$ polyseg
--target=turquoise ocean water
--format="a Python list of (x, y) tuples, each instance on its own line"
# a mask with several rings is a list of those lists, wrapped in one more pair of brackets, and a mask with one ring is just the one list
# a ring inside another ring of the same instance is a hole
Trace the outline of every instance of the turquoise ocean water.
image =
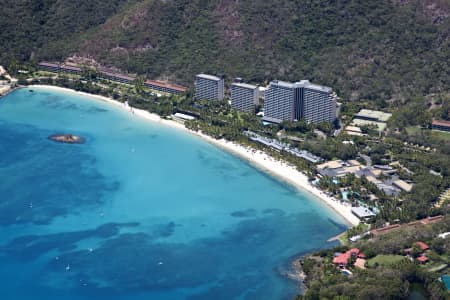
[[(144, 120), (112, 105), (85, 96), (42, 88), (34, 88), (33, 94), (26, 88), (17, 91), (0, 100), (0, 267), (1, 299), (85, 300), (90, 299), (291, 299), (299, 292), (298, 283), (284, 276), (293, 257), (320, 248), (332, 246), (326, 240), (346, 229), (343, 219), (317, 200), (261, 172), (242, 160), (188, 133)], [(51, 134), (68, 132), (86, 137), (86, 143), (82, 145), (58, 144), (47, 139)]]

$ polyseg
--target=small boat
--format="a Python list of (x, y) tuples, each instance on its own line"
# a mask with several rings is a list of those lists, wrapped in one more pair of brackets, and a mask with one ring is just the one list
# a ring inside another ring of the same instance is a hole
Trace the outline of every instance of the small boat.
[(71, 270), (70, 269), (70, 265), (67, 265), (65, 269), (67, 271)]

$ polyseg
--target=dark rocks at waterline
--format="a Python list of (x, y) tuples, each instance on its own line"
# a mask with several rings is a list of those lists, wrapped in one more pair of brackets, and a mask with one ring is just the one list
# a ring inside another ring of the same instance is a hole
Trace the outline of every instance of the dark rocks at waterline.
[(78, 136), (70, 134), (55, 134), (48, 137), (49, 140), (60, 143), (75, 144), (84, 144), (86, 141), (86, 139), (80, 136)]

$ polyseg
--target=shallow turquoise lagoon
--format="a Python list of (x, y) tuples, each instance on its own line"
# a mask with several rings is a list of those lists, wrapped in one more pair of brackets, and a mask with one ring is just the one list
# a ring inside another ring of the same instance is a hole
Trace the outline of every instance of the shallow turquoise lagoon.
[[(284, 275), (294, 257), (316, 249), (331, 246), (326, 240), (347, 228), (344, 221), (321, 202), (261, 172), (242, 160), (188, 133), (144, 120), (118, 107), (77, 94), (34, 87), (34, 92), (22, 88), (0, 100), (0, 276), (2, 299), (86, 300), (96, 299), (291, 299), (299, 292), (298, 283), (289, 279)], [(68, 132), (86, 137), (86, 143), (82, 145), (58, 144), (47, 139), (51, 134)]]

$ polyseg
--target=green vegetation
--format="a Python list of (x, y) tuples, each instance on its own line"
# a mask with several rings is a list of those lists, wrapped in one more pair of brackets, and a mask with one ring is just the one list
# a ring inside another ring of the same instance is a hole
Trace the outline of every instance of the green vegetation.
[[(448, 41), (449, 22), (447, 16), (450, 9), (447, 2), (434, 0), (432, 5), (424, 6), (421, 1), (409, 1), (405, 6), (389, 0), (371, 1), (333, 1), (329, 0), (295, 1), (254, 0), (244, 1), (197, 0), (191, 1), (136, 0), (88, 1), (47, 0), (38, 2), (27, 0), (6, 0), (0, 11), (0, 61), (10, 64), (15, 60), (61, 59), (74, 54), (93, 58), (106, 65), (113, 65), (124, 70), (154, 77), (166, 76), (187, 84), (192, 83), (194, 73), (209, 72), (226, 75), (230, 78), (238, 76), (260, 83), (276, 78), (290, 80), (307, 79), (334, 87), (345, 100), (365, 99), (380, 109), (394, 105), (401, 107), (415, 98), (435, 93), (437, 102), (450, 81)], [(395, 105), (387, 101), (398, 100)]]
[(399, 255), (378, 255), (373, 258), (367, 261), (367, 265), (368, 267), (385, 266), (393, 266), (407, 259), (403, 256)]
[[(369, 259), (364, 270), (350, 265), (348, 267), (354, 275), (344, 276), (332, 262), (334, 252), (347, 250), (347, 247), (339, 247), (328, 250), (324, 250), (302, 260), (302, 268), (307, 276), (306, 281), (307, 289), (306, 293), (297, 299), (319, 299), (406, 299), (420, 287), (421, 293), (426, 299), (448, 299), (449, 295), (444, 286), (438, 279), (443, 274), (450, 273), (447, 267), (450, 260), (450, 239), (444, 239), (436, 237), (439, 233), (450, 231), (450, 218), (446, 217), (443, 221), (430, 225), (408, 226), (388, 234), (361, 241), (348, 247), (358, 247)], [(422, 241), (427, 243), (432, 247), (424, 253), (430, 260), (425, 264), (421, 264), (414, 260), (405, 257), (404, 249), (412, 247), (416, 241)]]
[(21, 0), (4, 0), (0, 12), (0, 62), (7, 61), (10, 65), (14, 60), (25, 61), (33, 58), (35, 54), (45, 48), (45, 54), (59, 57), (62, 53), (66, 55), (73, 52), (70, 41), (80, 38), (83, 33), (103, 23), (111, 16), (117, 13), (126, 4), (133, 1), (121, 0), (104, 1), (98, 0), (83, 0), (79, 1), (59, 0), (45, 0), (41, 1)]

